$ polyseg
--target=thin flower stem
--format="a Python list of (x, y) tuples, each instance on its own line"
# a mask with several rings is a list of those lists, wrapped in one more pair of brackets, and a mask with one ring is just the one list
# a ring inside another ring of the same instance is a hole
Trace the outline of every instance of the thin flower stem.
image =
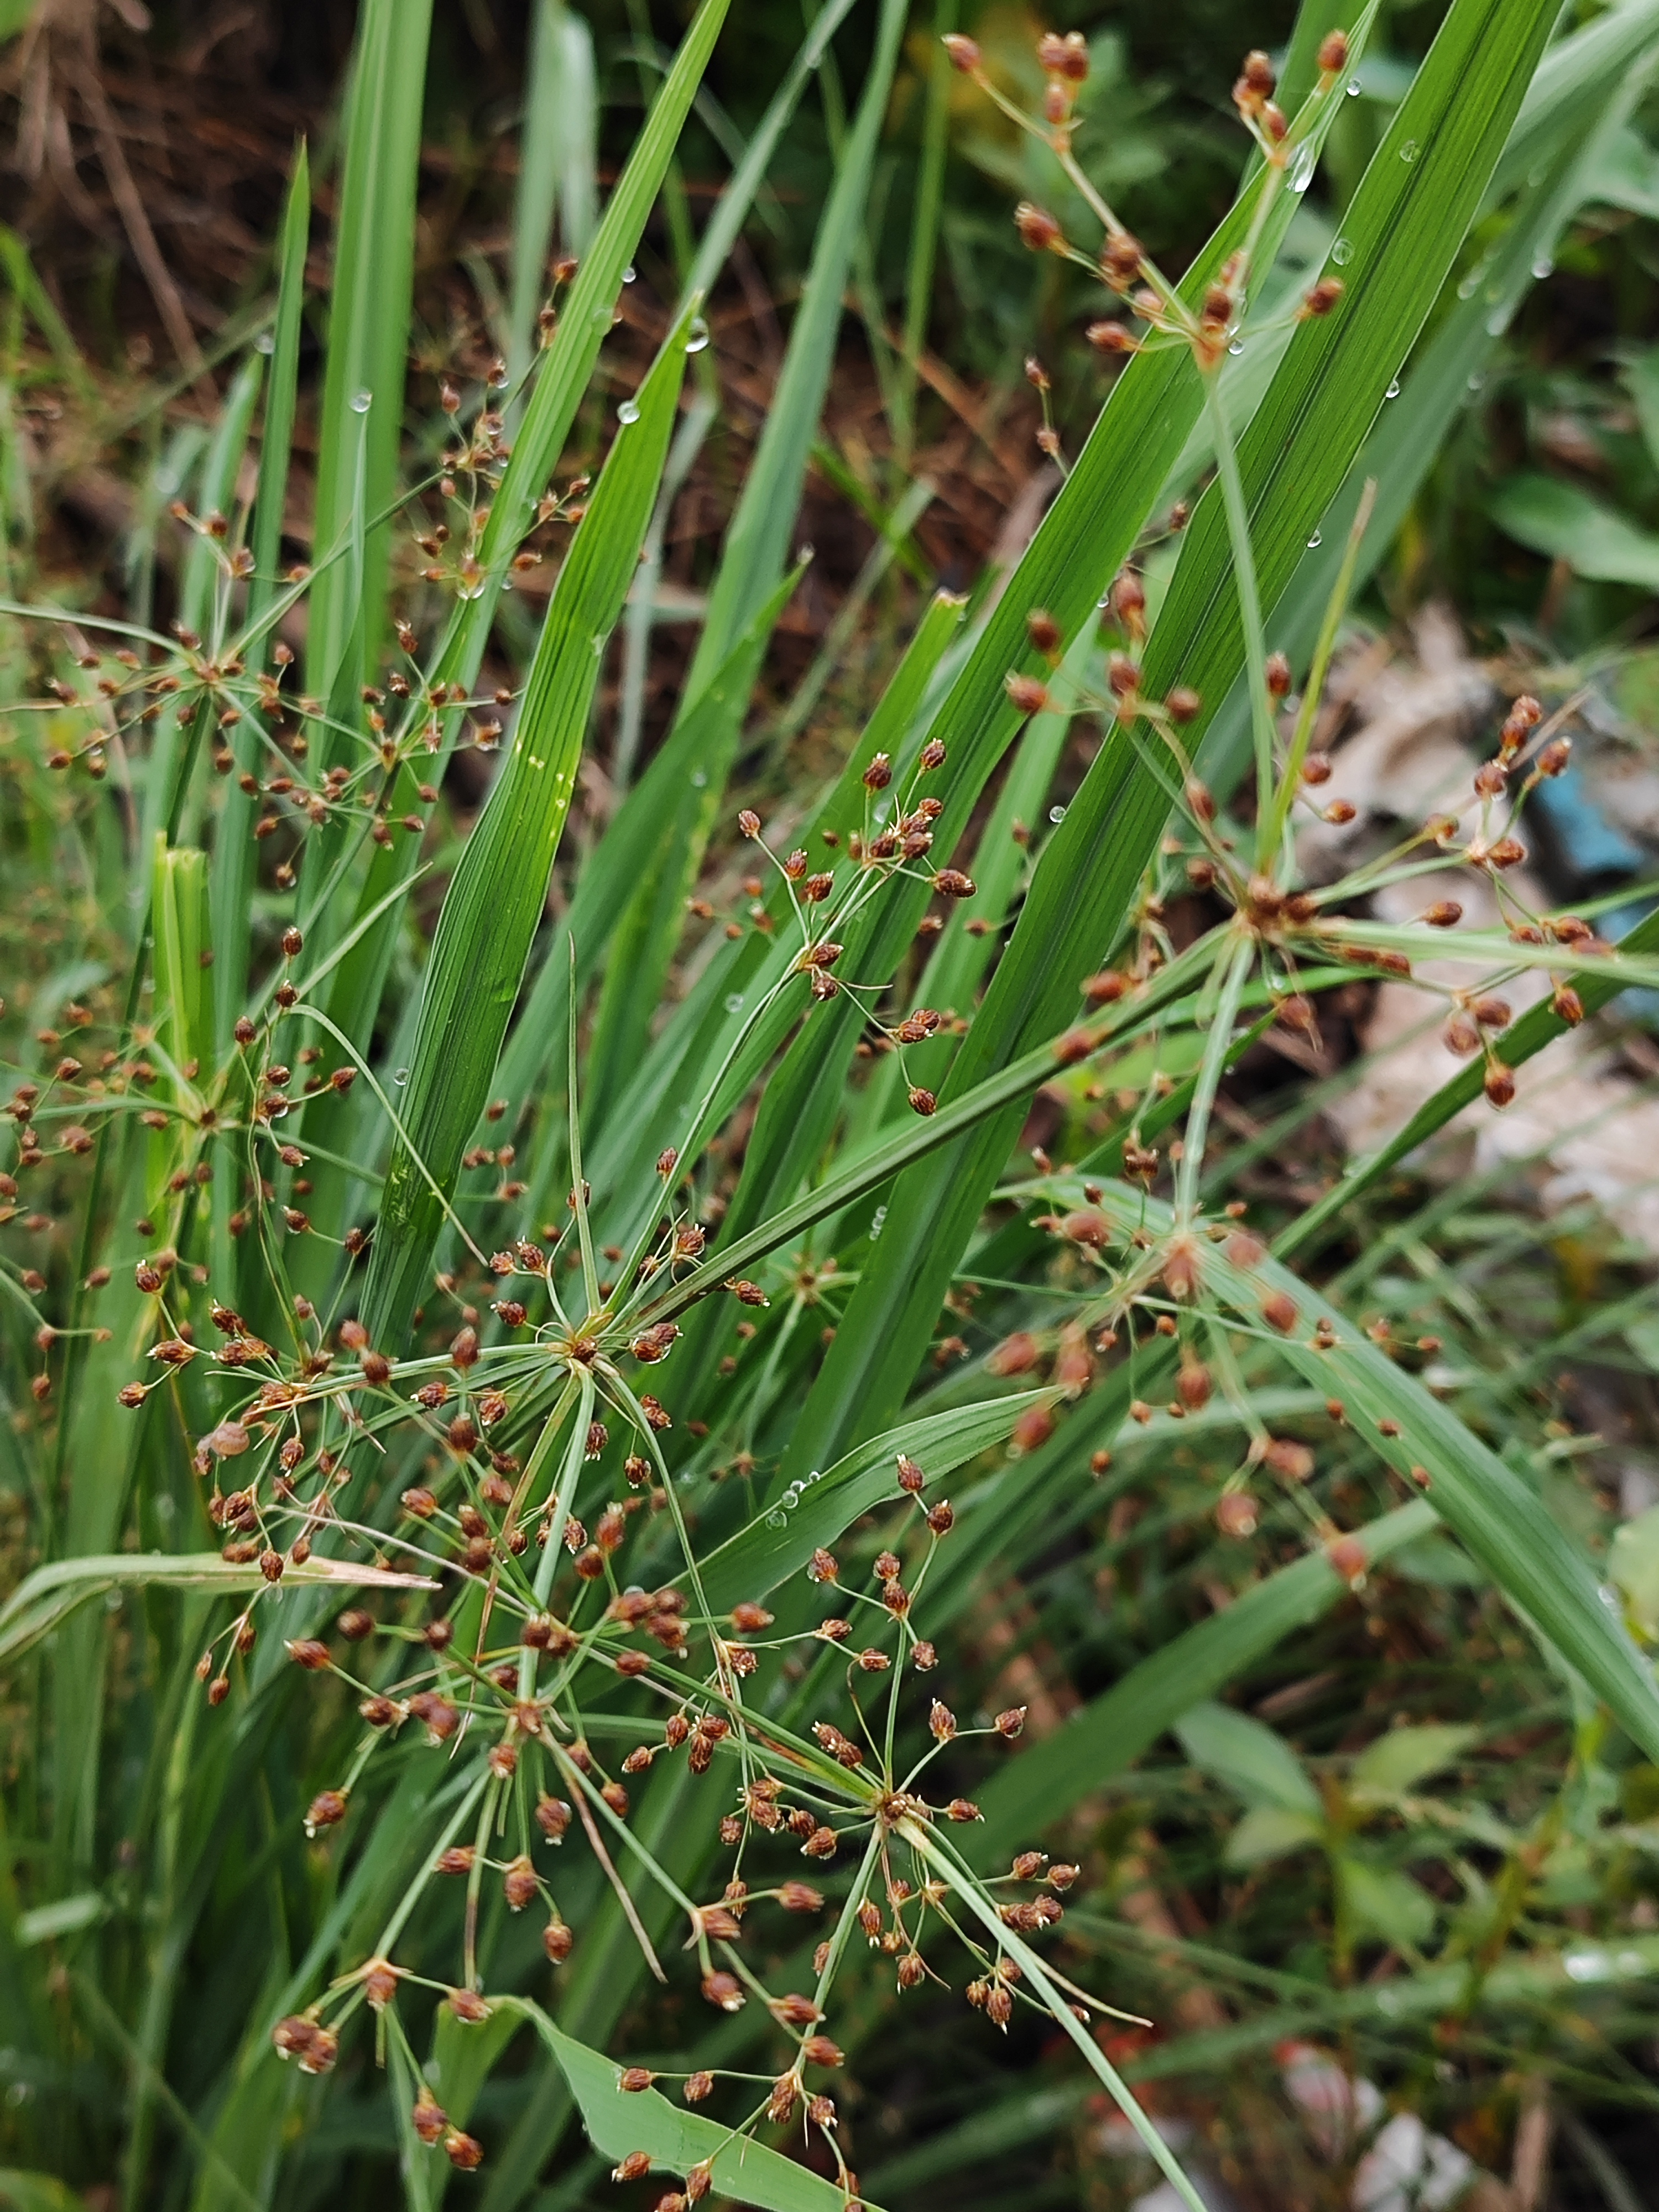
[(1254, 941), (1241, 933), (1224, 959), (1216, 1002), (1197, 1082), (1186, 1121), (1182, 1158), (1178, 1164), (1175, 1195), (1175, 1215), (1179, 1228), (1189, 1229), (1196, 1217), (1200, 1173), (1211, 1113), (1226, 1063), (1243, 988), (1254, 960)]
[(1248, 512), (1233, 441), (1221, 395), (1219, 374), (1212, 372), (1206, 379), (1205, 404), (1210, 417), (1234, 563), (1234, 578), (1240, 609), (1254, 734), (1258, 805), (1266, 815), (1274, 786), (1273, 714), (1266, 676), (1266, 653), (1263, 623)]

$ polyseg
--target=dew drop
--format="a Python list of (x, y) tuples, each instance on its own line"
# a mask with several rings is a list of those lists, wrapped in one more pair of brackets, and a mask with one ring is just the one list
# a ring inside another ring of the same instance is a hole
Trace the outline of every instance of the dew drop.
[(365, 388), (353, 395), (349, 404), (351, 410), (359, 415), (365, 415), (372, 405), (372, 392)]
[(1414, 162), (1419, 151), (1418, 142), (1414, 139), (1407, 139), (1400, 149), (1400, 157), (1402, 161), (1409, 165)]
[(1354, 98), (1359, 95), (1361, 89), (1360, 82), (1358, 78), (1351, 79), (1346, 88), (1346, 94), (1348, 97)]
[(1531, 275), (1535, 280), (1543, 281), (1553, 273), (1554, 264), (1553, 258), (1548, 254), (1539, 256), (1531, 264)]
[(631, 399), (623, 402), (619, 406), (617, 411), (618, 421), (624, 425), (629, 425), (638, 421), (640, 410), (637, 403)]
[(1304, 192), (1311, 180), (1317, 159), (1317, 149), (1313, 141), (1304, 141), (1295, 151), (1286, 173), (1286, 181), (1290, 190), (1297, 194)]
[(787, 1526), (787, 1516), (782, 1511), (775, 1510), (766, 1516), (766, 1526), (769, 1528), (777, 1531), (785, 1529)]
[(726, 995), (724, 1002), (726, 1010), (728, 1013), (735, 1015), (742, 1011), (744, 1004), (744, 995), (739, 993), (733, 993)]
[(275, 353), (275, 337), (269, 330), (259, 333), (254, 342), (255, 350), (261, 355), (268, 356)]
[(1468, 380), (1467, 388), (1471, 394), (1478, 393), (1482, 388), (1486, 380), (1483, 374), (1478, 372), (1470, 375)]
[(1236, 357), (1243, 355), (1245, 349), (1243, 342), (1236, 339), (1229, 343), (1227, 349), (1230, 355)]
[(1458, 283), (1457, 295), (1460, 301), (1467, 301), (1474, 295), (1479, 283), (1479, 272), (1472, 271)]
[(631, 264), (623, 270), (622, 280), (624, 285), (631, 284), (636, 281), (636, 270)]
[(1507, 327), (1510, 318), (1510, 312), (1506, 307), (1500, 307), (1493, 311), (1487, 318), (1485, 326), (1487, 335), (1495, 337), (1501, 337)]
[(1346, 239), (1339, 238), (1333, 246), (1330, 257), (1333, 263), (1339, 267), (1346, 266), (1352, 261), (1353, 252), (1352, 242)]
[(1401, 387), (1400, 380), (1396, 377), (1389, 385), (1384, 395), (1386, 399), (1392, 400), (1399, 396)]
[(600, 305), (593, 310), (592, 319), (596, 325), (609, 327), (613, 319), (613, 311), (609, 306)]
[(700, 789), (706, 787), (708, 780), (707, 772), (700, 768), (693, 772), (690, 780), (694, 787)]
[(1322, 542), (1322, 534), (1317, 528), (1308, 540), (1307, 544), (1309, 550), (1317, 549)]
[(708, 326), (703, 318), (699, 316), (693, 318), (688, 327), (685, 350), (688, 355), (699, 352), (706, 348), (709, 342)]
[(394, 1084), (400, 1088), (408, 1083), (410, 1071), (406, 1066), (396, 1071), (393, 1077)]
[(1066, 810), (1063, 805), (1056, 804), (1048, 809), (1048, 819), (1051, 823), (1057, 825), (1064, 820)]

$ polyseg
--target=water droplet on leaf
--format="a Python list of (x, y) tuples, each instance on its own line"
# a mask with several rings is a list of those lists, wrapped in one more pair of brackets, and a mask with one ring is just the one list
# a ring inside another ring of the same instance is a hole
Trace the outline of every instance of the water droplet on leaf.
[(699, 316), (693, 318), (688, 327), (685, 350), (688, 355), (699, 352), (706, 348), (709, 342), (708, 326), (703, 318)]
[(1310, 550), (1316, 549), (1322, 542), (1322, 533), (1317, 528), (1307, 541), (1307, 545)]
[(1346, 266), (1352, 260), (1353, 250), (1351, 241), (1344, 238), (1339, 238), (1333, 246), (1330, 258), (1336, 266)]
[(630, 399), (622, 403), (617, 409), (618, 421), (624, 425), (632, 424), (639, 419), (640, 410), (636, 402)]
[(744, 995), (739, 993), (732, 993), (726, 995), (724, 1002), (726, 1010), (728, 1013), (736, 1014), (742, 1011), (744, 1004)]
[(1545, 254), (1534, 259), (1531, 265), (1531, 275), (1535, 280), (1543, 281), (1553, 274), (1555, 264), (1550, 255)]
[(1389, 385), (1384, 395), (1386, 399), (1392, 400), (1399, 396), (1401, 387), (1400, 380), (1396, 377)]
[(1407, 139), (1400, 149), (1400, 159), (1408, 165), (1413, 163), (1417, 158), (1419, 149), (1417, 141), (1413, 139)]
[(354, 393), (349, 404), (352, 412), (361, 415), (366, 414), (371, 407), (373, 396), (370, 391), (364, 389)]

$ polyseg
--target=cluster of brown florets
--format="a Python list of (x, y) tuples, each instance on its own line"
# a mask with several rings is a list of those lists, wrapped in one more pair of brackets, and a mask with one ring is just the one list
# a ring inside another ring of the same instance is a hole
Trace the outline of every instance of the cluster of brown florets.
[[(520, 1493), (525, 1515), (571, 1558), (562, 1572), (541, 1570), (527, 1590), (514, 1554), (474, 1559), (465, 1547), (464, 1509), (452, 1516), (430, 1490), (404, 1493), (415, 1540), (398, 1547), (434, 1571), (486, 1586), (483, 1626), (459, 1633), (459, 1611), (416, 1623), (348, 1608), (326, 1635), (290, 1638), (289, 1657), (304, 1673), (343, 1681), (357, 1698), (365, 1734), (346, 1779), (312, 1798), (306, 1823), (313, 1837), (343, 1828), (374, 1750), (407, 1729), (451, 1759), (469, 1739), (476, 1745), (464, 1812), (477, 1808), (475, 1839), (441, 1841), (416, 1883), (497, 1881), (508, 1911), (544, 1910), (546, 1957), (562, 1965), (577, 1940), (557, 1905), (549, 1859), (580, 1830), (613, 1882), (619, 1879), (605, 1838), (627, 1830), (629, 1778), (683, 1753), (692, 1777), (727, 1776), (732, 1788), (716, 1819), (720, 1841), (737, 1856), (718, 1897), (685, 1906), (703, 1999), (724, 2013), (757, 2001), (793, 2044), (793, 2058), (733, 2130), (803, 2121), (835, 2148), (836, 2101), (806, 2075), (844, 2063), (824, 2025), (839, 1961), (853, 1932), (892, 1965), (900, 1991), (940, 1978), (925, 1948), (945, 1924), (960, 1930), (948, 1902), (957, 1875), (918, 1849), (934, 1825), (976, 1821), (971, 1801), (923, 1794), (927, 1768), (964, 1737), (1018, 1738), (1025, 1711), (1012, 1706), (967, 1729), (930, 1685), (927, 1750), (905, 1771), (892, 1765), (860, 1701), (860, 1683), (896, 1698), (902, 1674), (932, 1675), (939, 1662), (915, 1620), (933, 1551), (955, 1524), (948, 1499), (927, 1500), (924, 1468), (904, 1455), (895, 1462), (896, 1492), (914, 1511), (924, 1547), (910, 1565), (890, 1547), (872, 1561), (873, 1593), (849, 1587), (838, 1559), (821, 1547), (805, 1570), (809, 1585), (835, 1588), (846, 1610), (785, 1633), (769, 1604), (749, 1599), (714, 1618), (676, 1583), (651, 1589), (623, 1581), (618, 1557), (634, 1499), (616, 1499), (600, 1513), (593, 1537), (539, 1495)], [(461, 2023), (490, 2016), (472, 1948), (471, 1912), (460, 1976), (447, 1987), (393, 1960), (392, 1940), (273, 2033), (276, 2050), (314, 2074), (334, 2066), (350, 2018), (365, 2004), (402, 2046), (416, 2080), (416, 2132), (462, 2166), (479, 2164), (483, 2148), (444, 2114), (396, 2016), (402, 1992), (429, 1989)], [(833, 1934), (817, 1948), (814, 1993), (770, 1994), (740, 1948), (747, 1917), (761, 1905), (807, 1916), (827, 1909), (823, 1889), (787, 1872), (757, 1881), (753, 1861), (781, 1847), (823, 1866), (855, 1838), (864, 1849)], [(817, 1714), (804, 1728), (767, 1718), (738, 1687), (769, 1656), (799, 1674), (803, 1657), (845, 1650), (846, 1724), (821, 1709), (834, 1674), (807, 1677)], [(1011, 1936), (1030, 1941), (1054, 1927), (1078, 1870), (1029, 1851), (1013, 1861), (995, 1917)], [(1005, 2028), (1020, 1990), (1021, 1967), (1001, 1947), (967, 1938), (975, 1968), (968, 1999)], [(606, 1701), (604, 1742), (627, 1734), (623, 1714), (609, 1700), (620, 1683), (664, 1709), (629, 1707), (639, 1738), (607, 1776), (586, 1722), (595, 1698)], [(720, 2077), (702, 2069), (681, 2079), (685, 2101), (701, 2105)], [(623, 2092), (642, 2093), (664, 2077), (635, 2065), (617, 2069)], [(674, 2201), (692, 2202), (708, 2187), (708, 2168), (693, 2168)], [(580, 1439), (585, 1460), (611, 1449), (600, 1423)], [(425, 1414), (448, 1413), (429, 1380), (415, 1395)], [(843, 2190), (855, 2197), (857, 2180), (835, 2150)], [(641, 2175), (652, 2162), (639, 2152), (617, 2169)], [(453, 1541), (434, 1550), (428, 1538), (447, 1522)], [(854, 1649), (861, 1614), (869, 1640)]]
[[(769, 848), (759, 814), (746, 807), (737, 817), (739, 834), (765, 852), (782, 882), (801, 941), (793, 969), (806, 976), (811, 999), (824, 1003), (846, 993), (862, 1002), (879, 999), (884, 987), (860, 985), (836, 972), (845, 951), (842, 935), (882, 885), (898, 875), (923, 883), (946, 906), (974, 897), (976, 887), (970, 875), (951, 866), (933, 866), (930, 857), (944, 800), (920, 787), (946, 763), (946, 747), (933, 738), (921, 748), (907, 793), (895, 803), (884, 796), (894, 784), (896, 769), (887, 753), (875, 752), (860, 772), (866, 806), (858, 828), (823, 827), (816, 835), (829, 852), (829, 865), (815, 869), (804, 845), (779, 856)], [(896, 1051), (923, 1043), (950, 1018), (923, 1006), (890, 1024), (870, 1014), (871, 1036), (862, 1051)], [(909, 1103), (917, 1113), (931, 1115), (938, 1103), (931, 1090), (907, 1080)], [(763, 885), (757, 877), (744, 885), (757, 902), (750, 910), (759, 926), (773, 927), (770, 911), (760, 902)], [(942, 912), (924, 915), (917, 933), (925, 940), (939, 934), (945, 924)]]

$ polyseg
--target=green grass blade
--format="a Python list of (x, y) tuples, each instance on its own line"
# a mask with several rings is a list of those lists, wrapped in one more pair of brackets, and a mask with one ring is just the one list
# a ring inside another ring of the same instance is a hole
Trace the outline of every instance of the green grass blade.
[[(1436, 299), (1499, 155), (1552, 20), (1547, 0), (1456, 0), (1344, 219), (1348, 289), (1334, 314), (1300, 328), (1238, 449), (1265, 599), (1277, 598), (1383, 404), (1384, 388)], [(1060, 1029), (1083, 981), (1115, 941), (1168, 813), (1164, 787), (1119, 733), (1109, 736), (1040, 861), (1018, 927), (945, 1085), (950, 1097), (1013, 1057), (1031, 1037)], [(881, 1244), (866, 1265), (797, 1432), (824, 1449), (890, 1419), (930, 1337), (951, 1273), (1018, 1130), (1006, 1115), (896, 1188)], [(1243, 656), (1227, 525), (1218, 486), (1198, 507), (1144, 660), (1144, 688), (1157, 697), (1179, 680), (1218, 703)], [(799, 1473), (799, 1445), (785, 1457), (785, 1476)]]
[[(632, 578), (668, 449), (685, 366), (688, 313), (671, 333), (634, 402), (637, 416), (619, 428), (549, 605), (509, 755), (450, 884), (432, 947), (402, 1115), (410, 1143), (441, 1191), (452, 1188), (464, 1148), (485, 1103), (546, 895), (547, 881), (572, 793), (604, 648)], [(376, 1340), (396, 1341), (422, 1290), (442, 1218), (441, 1206), (406, 1145), (399, 1144), (392, 1157), (375, 1235), (362, 1316)]]
[(861, 1516), (902, 1498), (894, 1472), (899, 1455), (914, 1459), (932, 1483), (1006, 1439), (1020, 1413), (1050, 1394), (1028, 1391), (911, 1421), (861, 1445), (820, 1474), (814, 1474), (792, 1504), (787, 1498), (764, 1511), (701, 1562), (700, 1577), (711, 1607), (718, 1613), (744, 1600), (762, 1598), (789, 1577), (804, 1570), (817, 1547), (829, 1547)]
[[(314, 557), (320, 559), (343, 539), (364, 511), (378, 514), (395, 496), (403, 422), (405, 359), (411, 306), (417, 172), (431, 0), (362, 0), (343, 127), (344, 158), (339, 195), (314, 507)], [(350, 649), (350, 690), (357, 690), (378, 653), (384, 621), (391, 529), (382, 525), (368, 539), (360, 599), (344, 562), (319, 574), (310, 603), (306, 659), (307, 689), (323, 697), (331, 693)], [(358, 401), (370, 395), (364, 434), (363, 506), (357, 503)]]
[[(883, 0), (876, 46), (860, 103), (814, 244), (812, 262), (760, 441), (726, 537), (696, 653), (682, 693), (682, 714), (691, 712), (738, 637), (784, 571), (805, 471), (831, 372), (845, 287), (864, 216), (870, 178), (905, 17), (905, 0)], [(608, 969), (590, 1047), (587, 1078), (594, 1111), (603, 1113), (637, 1059), (684, 924), (684, 905), (720, 807), (747, 702), (746, 693), (708, 732), (665, 836), (618, 930), (617, 948)]]
[[(1588, 1565), (1552, 1519), (1537, 1494), (1452, 1411), (1342, 1316), (1322, 1291), (1316, 1300), (1293, 1273), (1270, 1258), (1245, 1272), (1218, 1245), (1207, 1249), (1203, 1263), (1206, 1290), (1241, 1320), (1259, 1328), (1262, 1298), (1275, 1291), (1288, 1297), (1297, 1318), (1283, 1337), (1281, 1353), (1310, 1383), (1341, 1401), (1348, 1423), (1390, 1468), (1428, 1490), (1437, 1512), (1534, 1627), (1581, 1676), (1649, 1758), (1659, 1755), (1659, 1689), (1625, 1628), (1604, 1601)], [(1106, 1188), (1101, 1203), (1126, 1237), (1143, 1224), (1154, 1240), (1170, 1232), (1170, 1210), (1120, 1183)], [(1339, 1338), (1328, 1352), (1315, 1349), (1306, 1314), (1315, 1309), (1334, 1316)]]
[[(1319, 1241), (1331, 1223), (1361, 1191), (1371, 1186), (1483, 1095), (1485, 1059), (1460, 1070), (1417, 1109), (1400, 1131), (1375, 1153), (1352, 1167), (1350, 1172), (1282, 1231), (1275, 1243), (1275, 1254), (1282, 1258)], [(1505, 1066), (1516, 1068), (1566, 1031), (1569, 1025), (1554, 1012), (1551, 1000), (1543, 1000), (1527, 1010), (1502, 1036), (1497, 1052)], [(1614, 1000), (1625, 985), (1614, 977), (1580, 975), (1571, 979), (1587, 1013), (1596, 1012)], [(1636, 953), (1659, 952), (1659, 914), (1658, 910), (1638, 923), (1620, 943), (1620, 950)]]
[[(249, 585), (246, 617), (250, 629), (259, 624), (276, 596), (295, 407), (310, 215), (308, 157), (303, 141), (298, 147), (287, 197), (278, 249), (277, 306), (265, 392), (264, 415), (251, 541), (255, 571)], [(222, 1052), (246, 1000), (248, 974), (250, 906), (254, 866), (253, 796), (240, 790), (238, 776), (258, 771), (260, 744), (255, 717), (246, 712), (232, 739), (235, 769), (222, 797), (215, 836), (210, 879), (216, 1045)], [(268, 660), (269, 641), (260, 650), (261, 664)]]
[[(1109, 1778), (1127, 1768), (1194, 1705), (1217, 1694), (1297, 1631), (1306, 1628), (1347, 1595), (1347, 1585), (1322, 1553), (1312, 1553), (1253, 1585), (1227, 1607), (1154, 1652), (1079, 1712), (1059, 1734), (1033, 1742), (978, 1794), (984, 1824), (963, 1833), (961, 1844), (975, 1864), (989, 1868), (1072, 1809)], [(1436, 1515), (1428, 1502), (1416, 1500), (1356, 1532), (1372, 1565), (1436, 1526)]]
[[(485, 573), (480, 597), (459, 605), (435, 658), (432, 678), (470, 690), (477, 674), (513, 557), (529, 532), (611, 324), (613, 309), (726, 15), (729, 0), (704, 0), (637, 139), (562, 307), (553, 339), (539, 367), (480, 546)], [(402, 915), (400, 902), (387, 902), (387, 893), (410, 884), (418, 863), (418, 839), (376, 848), (358, 897), (356, 921), (378, 909), (381, 918), (337, 974), (330, 1000), (330, 1015), (361, 1046), (372, 1032)], [(346, 1120), (330, 1094), (307, 1120), (308, 1131), (330, 1149), (338, 1150)], [(414, 773), (406, 766), (399, 770), (391, 811), (426, 815)], [(319, 1176), (319, 1212), (331, 1194)]]
[[(43, 1637), (51, 1633), (79, 1607), (112, 1593), (149, 1587), (226, 1594), (258, 1590), (264, 1580), (258, 1564), (234, 1565), (213, 1553), (174, 1555), (118, 1553), (75, 1557), (35, 1569), (0, 1607), (0, 1664), (9, 1664)], [(284, 1581), (331, 1587), (339, 1593), (356, 1588), (433, 1589), (437, 1586), (427, 1578), (347, 1561), (314, 1558), (302, 1565), (289, 1565)]]
[(510, 371), (516, 385), (533, 356), (537, 315), (547, 293), (546, 273), (556, 208), (562, 206), (561, 229), (565, 249), (579, 257), (588, 250), (597, 219), (594, 184), (597, 107), (592, 33), (586, 21), (559, 0), (536, 0), (532, 21), (525, 112), (520, 135), (519, 180), (514, 208), (509, 286)]

